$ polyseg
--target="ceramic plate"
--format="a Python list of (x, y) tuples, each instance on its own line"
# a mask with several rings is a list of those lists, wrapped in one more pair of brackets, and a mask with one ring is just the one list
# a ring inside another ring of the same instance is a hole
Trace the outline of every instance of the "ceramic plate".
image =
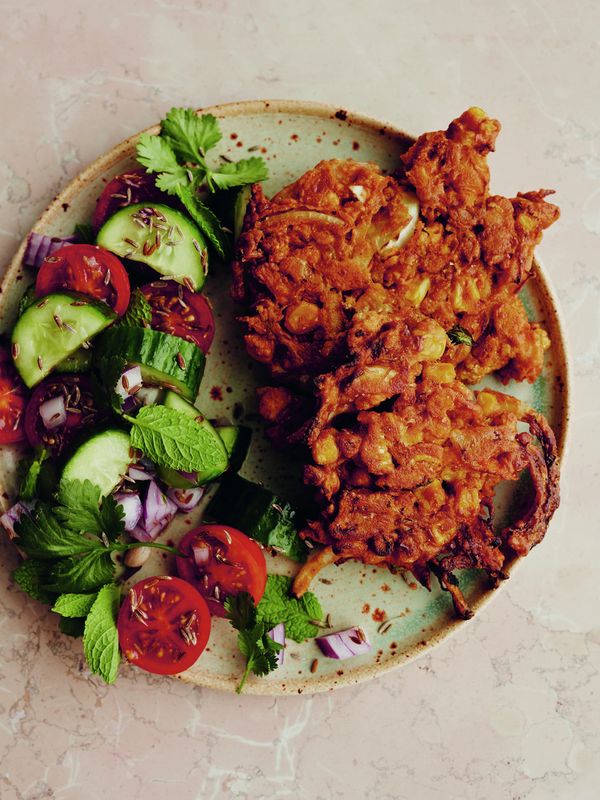
[[(322, 691), (365, 680), (399, 666), (435, 645), (462, 623), (455, 620), (449, 596), (435, 587), (429, 593), (408, 577), (394, 576), (384, 568), (365, 567), (354, 562), (330, 567), (319, 574), (312, 587), (337, 630), (361, 623), (374, 645), (370, 653), (344, 662), (323, 658), (314, 642), (287, 645), (284, 665), (266, 678), (249, 680), (245, 692), (270, 695)], [(235, 159), (259, 151), (269, 164), (270, 176), (264, 188), (270, 195), (325, 158), (342, 157), (375, 161), (385, 170), (395, 169), (400, 154), (411, 144), (411, 138), (392, 126), (332, 107), (306, 102), (260, 101), (225, 105), (207, 109), (219, 118), (224, 137), (217, 150)], [(224, 268), (212, 273), (204, 290), (213, 303), (217, 320), (217, 336), (210, 353), (198, 403), (207, 416), (232, 418), (255, 428), (252, 449), (241, 473), (293, 498), (301, 489), (301, 465), (273, 449), (264, 437), (256, 416), (255, 389), (264, 378), (260, 367), (247, 358), (235, 318), (236, 310), (229, 297), (230, 272)], [(556, 433), (561, 451), (564, 445), (567, 415), (567, 373), (563, 341), (555, 303), (539, 267), (522, 294), (530, 317), (545, 323), (553, 342), (542, 377), (534, 384), (512, 384), (506, 390), (524, 399), (547, 416)], [(58, 196), (34, 226), (34, 231), (52, 235), (70, 235), (76, 223), (89, 221), (96, 199), (109, 178), (134, 166), (136, 134), (88, 167)], [(243, 670), (243, 659), (236, 648), (235, 635), (227, 622), (216, 618), (208, 648), (194, 667), (180, 676), (183, 680), (223, 690), (233, 691)], [(23, 244), (6, 272), (1, 289), (0, 304), (3, 331), (11, 328), (18, 300), (32, 278), (21, 267)], [(473, 571), (460, 573), (460, 582), (473, 609), (477, 609), (494, 594), (480, 573)], [(12, 500), (18, 453), (6, 447), (0, 453), (3, 487)], [(173, 523), (162, 538), (175, 540), (199, 519), (203, 509)], [(159, 554), (137, 577), (169, 570), (168, 557)], [(288, 573), (293, 566), (283, 557), (270, 558), (269, 571)], [(506, 492), (497, 498), (503, 514), (509, 514), (515, 488), (512, 495)], [(394, 620), (385, 636), (377, 631), (384, 617)]]

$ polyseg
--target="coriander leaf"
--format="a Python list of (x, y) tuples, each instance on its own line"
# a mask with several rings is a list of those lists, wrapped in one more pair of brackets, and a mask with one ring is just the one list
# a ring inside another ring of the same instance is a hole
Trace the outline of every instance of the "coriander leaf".
[(264, 594), (257, 608), (257, 620), (266, 624), (268, 630), (280, 623), (284, 623), (287, 637), (299, 642), (319, 635), (319, 628), (311, 623), (311, 620), (321, 620), (323, 616), (323, 611), (317, 598), (312, 592), (307, 592), (299, 599), (290, 596), (292, 578), (282, 575), (268, 575)]
[(79, 243), (86, 244), (95, 244), (96, 238), (94, 230), (91, 224), (76, 224), (74, 230), (74, 234), (79, 238)]
[(62, 617), (59, 621), (59, 630), (63, 633), (74, 638), (78, 638), (82, 636), (84, 632), (85, 620), (84, 618), (72, 618)]
[(199, 117), (192, 108), (172, 108), (161, 123), (161, 135), (168, 142), (178, 158), (185, 162), (200, 163), (207, 151), (213, 148), (222, 138), (217, 119), (211, 114), (205, 114)]
[(101, 498), (101, 490), (86, 478), (84, 481), (76, 480), (61, 482), (58, 497), (59, 504), (54, 510), (56, 517), (69, 529), (73, 531), (82, 531), (99, 535), (103, 533), (111, 540), (116, 540), (124, 531), (123, 519), (124, 515), (123, 509), (119, 506), (111, 495)]
[(251, 595), (246, 592), (241, 592), (237, 595), (227, 597), (224, 604), (227, 616), (233, 627), (238, 630), (238, 647), (246, 659), (246, 667), (236, 691), (240, 693), (250, 672), (254, 672), (258, 676), (264, 675), (277, 668), (277, 652), (284, 647), (271, 639), (268, 633), (269, 629), (265, 623), (256, 621), (257, 610)]
[(189, 182), (188, 172), (185, 167), (179, 165), (175, 154), (167, 141), (159, 136), (154, 136), (147, 134), (142, 134), (138, 140), (137, 149), (137, 160), (151, 173), (160, 173), (155, 183), (161, 190), (173, 195), (177, 194), (177, 188), (180, 184), (185, 185)]
[(99, 675), (109, 684), (116, 680), (120, 659), (117, 620), (120, 602), (120, 590), (115, 584), (108, 584), (101, 588), (87, 617), (84, 630), (83, 643), (84, 654), (91, 671)]
[(469, 346), (473, 346), (474, 342), (473, 338), (468, 331), (459, 325), (454, 325), (451, 329), (447, 331), (447, 335), (451, 342), (456, 345), (460, 344), (464, 344)]
[(224, 164), (217, 172), (211, 172), (207, 178), (209, 185), (213, 184), (210, 188), (214, 191), (215, 186), (220, 189), (225, 189), (254, 183), (268, 179), (268, 169), (266, 164), (262, 158), (258, 157), (250, 157), (250, 158)]
[(210, 242), (218, 256), (223, 260), (228, 260), (230, 254), (231, 246), (227, 237), (218, 218), (211, 209), (210, 209), (198, 199), (190, 187), (186, 185), (179, 185), (177, 188), (177, 195), (193, 220), (198, 226), (202, 232)]
[[(31, 558), (43, 560), (83, 554), (95, 549), (104, 551), (104, 545), (97, 539), (90, 539), (63, 527), (44, 504), (39, 503), (30, 515), (23, 514), (19, 521), (15, 523), (15, 531), (18, 537), (16, 545)], [(57, 591), (62, 591), (60, 586)]]
[(37, 493), (37, 489), (38, 481), (42, 464), (46, 461), (49, 456), (48, 451), (43, 448), (37, 452), (34, 458), (30, 464), (21, 483), (19, 494), (21, 500), (27, 501), (34, 499)]
[(42, 587), (46, 579), (48, 568), (47, 563), (33, 559), (26, 559), (13, 571), (12, 578), (19, 588), (32, 598), (41, 602), (51, 604), (55, 596)]
[(152, 320), (152, 308), (140, 289), (136, 288), (133, 292), (125, 315), (115, 323), (115, 326), (126, 327), (149, 327)]
[(225, 469), (226, 465), (223, 461), (223, 455), (212, 433), (182, 412), (162, 406), (154, 405), (141, 408), (136, 418), (124, 417), (132, 424), (131, 437), (131, 446), (140, 450), (155, 463), (174, 469), (188, 471), (211, 470), (221, 466)]
[(100, 545), (103, 549), (91, 551), (80, 557), (72, 557), (62, 558), (54, 562), (50, 567), (48, 580), (45, 584), (45, 588), (60, 593), (82, 593), (94, 591), (114, 578), (115, 566), (112, 560), (110, 551)]
[(64, 617), (71, 618), (85, 617), (89, 612), (96, 598), (97, 593), (87, 593), (83, 594), (77, 593), (66, 593), (60, 595), (52, 608), (52, 611), (59, 614)]

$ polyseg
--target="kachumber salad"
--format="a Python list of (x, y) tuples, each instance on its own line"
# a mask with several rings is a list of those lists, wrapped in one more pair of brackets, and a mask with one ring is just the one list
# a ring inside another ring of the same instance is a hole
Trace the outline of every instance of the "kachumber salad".
[[(310, 591), (297, 600), (290, 593), (291, 578), (268, 574), (263, 548), (272, 548), (297, 561), (304, 561), (308, 545), (298, 537), (298, 514), (289, 503), (237, 474), (250, 445), (251, 429), (223, 420), (208, 420), (202, 413), (202, 375), (216, 327), (210, 302), (201, 292), (212, 260), (228, 262), (245, 213), (250, 184), (265, 180), (268, 171), (261, 157), (232, 161), (206, 158), (222, 137), (216, 117), (175, 108), (162, 120), (160, 135), (142, 134), (136, 147), (140, 169), (114, 177), (100, 194), (91, 223), (81, 225), (65, 240), (31, 233), (23, 260), (36, 279), (24, 294), (10, 339), (0, 350), (0, 445), (26, 445), (19, 495), (0, 520), (24, 558), (13, 574), (18, 587), (59, 614), (62, 633), (82, 637), (88, 667), (109, 683), (114, 682), (122, 658), (147, 671), (163, 674), (181, 673), (196, 662), (209, 641), (212, 615), (228, 617), (247, 663), (237, 691), (251, 672), (264, 676), (282, 663), (286, 636), (298, 642), (315, 637), (325, 655), (341, 658), (366, 652), (371, 647), (360, 627), (323, 636), (323, 610)], [(175, 545), (164, 542), (164, 531), (177, 514), (191, 512), (215, 482), (220, 483), (205, 512), (203, 522)], [(147, 559), (152, 547), (174, 553), (177, 574), (147, 577), (126, 590), (125, 584)]]

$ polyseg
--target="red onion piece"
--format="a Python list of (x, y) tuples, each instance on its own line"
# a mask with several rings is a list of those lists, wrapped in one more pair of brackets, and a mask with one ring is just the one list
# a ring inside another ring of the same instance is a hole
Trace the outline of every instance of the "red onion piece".
[(152, 475), (145, 469), (143, 469), (138, 466), (133, 466), (133, 465), (129, 467), (128, 476), (135, 481), (148, 481), (152, 480)]
[(38, 269), (40, 268), (45, 258), (64, 246), (67, 246), (78, 242), (78, 237), (74, 235), (66, 237), (49, 237), (49, 236), (32, 232), (28, 238), (23, 260), (24, 265), (30, 267)]
[(177, 506), (181, 511), (187, 513), (197, 506), (204, 494), (204, 487), (193, 487), (188, 489), (176, 488), (169, 488), (167, 492), (168, 496)]
[(192, 552), (195, 564), (201, 568), (205, 566), (210, 560), (211, 550), (209, 546), (205, 544), (200, 544), (192, 546)]
[(129, 533), (130, 537), (140, 542), (148, 542), (153, 540), (153, 538), (144, 528), (137, 524)]
[(124, 400), (125, 400), (136, 393), (142, 385), (142, 378), (140, 366), (136, 366), (129, 369), (124, 372), (119, 379), (115, 387), (115, 392)]
[(144, 504), (143, 527), (151, 539), (155, 539), (170, 522), (177, 512), (177, 505), (165, 495), (155, 481), (151, 480), (149, 484), (145, 502)]
[(115, 501), (123, 507), (124, 515), (124, 526), (126, 531), (132, 531), (137, 525), (142, 515), (142, 505), (140, 497), (137, 493), (129, 493), (121, 492), (114, 495)]
[(34, 503), (29, 501), (18, 501), (0, 517), (0, 523), (5, 529), (10, 539), (16, 538), (16, 533), (14, 529), (14, 524), (20, 520), (21, 516), (25, 513), (29, 513), (34, 508)]
[(67, 416), (65, 401), (63, 394), (46, 401), (39, 406), (39, 412), (45, 427), (49, 430), (63, 426), (66, 422)]
[(143, 405), (153, 405), (157, 403), (164, 391), (161, 387), (156, 387), (150, 386), (141, 388), (135, 395), (137, 400)]
[(339, 659), (344, 659), (359, 655), (366, 653), (371, 649), (371, 645), (364, 630), (358, 626), (348, 629), (316, 638), (315, 641), (325, 656), (330, 658)]
[[(286, 643), (285, 630), (285, 623), (280, 623), (268, 632), (269, 637), (274, 641), (281, 645), (285, 648)], [(284, 649), (282, 649), (276, 654), (277, 662), (277, 666), (282, 666), (284, 662)]]

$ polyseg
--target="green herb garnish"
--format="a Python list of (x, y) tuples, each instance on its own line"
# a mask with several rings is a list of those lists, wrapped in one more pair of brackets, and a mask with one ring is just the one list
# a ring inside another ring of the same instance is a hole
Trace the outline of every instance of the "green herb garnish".
[(456, 345), (460, 344), (464, 344), (470, 347), (474, 344), (473, 338), (468, 331), (459, 325), (454, 325), (451, 329), (447, 331), (447, 335), (451, 342)]
[(115, 323), (115, 327), (119, 326), (124, 327), (149, 327), (152, 320), (152, 310), (151, 306), (141, 291), (136, 288), (132, 293), (127, 310), (124, 316)]
[(135, 418), (126, 415), (125, 419), (132, 424), (131, 443), (133, 447), (140, 450), (155, 463), (178, 470), (190, 471), (199, 471), (210, 470), (222, 461), (223, 456), (212, 433), (200, 425), (192, 418), (178, 410), (156, 405), (143, 407)]
[(159, 136), (144, 134), (140, 137), (137, 148), (137, 158), (147, 171), (156, 175), (156, 186), (163, 191), (179, 198), (192, 218), (207, 237), (220, 258), (226, 259), (232, 246), (218, 218), (198, 197), (198, 190), (216, 191), (249, 184), (264, 180), (268, 177), (267, 166), (261, 157), (252, 157), (234, 162), (221, 163), (213, 168), (206, 159), (208, 151), (214, 148), (222, 138), (217, 118), (210, 114), (199, 116), (191, 108), (172, 108), (161, 123), (161, 131)]

